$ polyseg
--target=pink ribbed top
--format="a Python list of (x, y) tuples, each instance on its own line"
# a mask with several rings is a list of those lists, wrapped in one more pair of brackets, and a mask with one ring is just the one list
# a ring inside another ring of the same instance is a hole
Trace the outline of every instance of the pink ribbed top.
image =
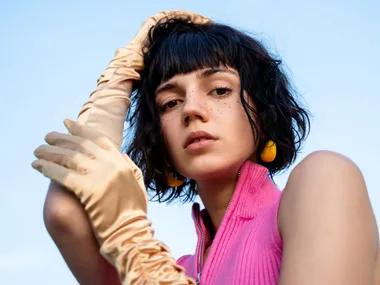
[(197, 247), (194, 255), (187, 255), (178, 259), (177, 263), (186, 269), (186, 273), (202, 285), (278, 285), (282, 252), (282, 239), (279, 232), (277, 220), (279, 204), (282, 192), (276, 187), (268, 175), (267, 168), (248, 161), (242, 166), (236, 188), (229, 206), (214, 239), (206, 261), (202, 267), (201, 253), (211, 244), (210, 236), (205, 226), (204, 219), (206, 213), (205, 210), (200, 211), (199, 204), (195, 203), (193, 207), (193, 217), (198, 237)]

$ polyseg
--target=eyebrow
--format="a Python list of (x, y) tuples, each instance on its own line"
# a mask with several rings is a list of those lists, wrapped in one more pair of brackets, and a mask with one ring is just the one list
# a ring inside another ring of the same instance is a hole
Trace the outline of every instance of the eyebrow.
[(156, 95), (161, 92), (163, 91), (172, 90), (179, 87), (177, 83), (173, 82), (175, 83), (167, 83), (158, 88), (157, 89), (155, 93)]
[(204, 70), (201, 74), (197, 75), (198, 80), (199, 79), (202, 79), (208, 77), (209, 77), (217, 73), (227, 73), (232, 74), (238, 76), (238, 73), (232, 70), (219, 68), (212, 68)]
[[(197, 79), (203, 79), (211, 76), (217, 73), (227, 73), (232, 74), (236, 76), (238, 76), (238, 73), (232, 70), (219, 68), (212, 68), (204, 70), (201, 74), (196, 75)], [(156, 95), (161, 92), (163, 91), (170, 90), (177, 88), (178, 88), (178, 84), (174, 82), (173, 83), (169, 83), (165, 84), (158, 88), (157, 89), (155, 93)]]

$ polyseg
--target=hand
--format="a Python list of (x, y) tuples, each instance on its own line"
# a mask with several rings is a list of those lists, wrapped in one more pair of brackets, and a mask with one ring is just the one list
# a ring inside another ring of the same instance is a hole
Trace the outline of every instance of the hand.
[(116, 59), (120, 53), (128, 56), (128, 60), (130, 64), (136, 71), (140, 71), (144, 69), (143, 63), (143, 59), (142, 48), (144, 43), (148, 36), (149, 31), (153, 27), (159, 22), (164, 22), (170, 19), (181, 19), (193, 23), (198, 24), (202, 24), (211, 23), (211, 20), (205, 17), (198, 14), (187, 11), (181, 10), (173, 10), (171, 11), (161, 12), (154, 15), (148, 18), (142, 25), (132, 41), (125, 47), (125, 51), (120, 48), (116, 54)]
[(122, 155), (110, 140), (88, 126), (84, 126), (70, 120), (65, 120), (65, 126), (71, 134), (64, 134), (53, 132), (48, 134), (45, 139), (48, 145), (43, 145), (37, 148), (34, 153), (38, 159), (32, 163), (33, 167), (44, 175), (75, 193), (83, 205), (101, 242), (107, 237), (113, 225), (117, 224), (120, 214), (120, 206), (125, 211), (136, 212), (145, 217), (147, 209), (147, 196), (144, 185), (141, 171), (127, 155)]
[(48, 145), (42, 145), (35, 150), (35, 154), (38, 159), (32, 163), (32, 166), (44, 175), (75, 193), (85, 208), (101, 247), (99, 252), (117, 269), (120, 278), (124, 284), (195, 284), (194, 280), (187, 277), (182, 267), (178, 266), (171, 256), (167, 247), (153, 238), (154, 231), (146, 217), (147, 205), (147, 198), (140, 169), (126, 155), (122, 155), (110, 140), (91, 128), (66, 119), (64, 123), (70, 134), (64, 134), (53, 132), (48, 134), (45, 139)]

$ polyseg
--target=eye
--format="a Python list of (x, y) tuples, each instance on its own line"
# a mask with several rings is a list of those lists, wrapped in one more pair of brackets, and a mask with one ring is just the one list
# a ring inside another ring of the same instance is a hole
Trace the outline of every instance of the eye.
[(223, 87), (221, 88), (217, 88), (212, 91), (211, 94), (218, 96), (224, 96), (229, 95), (232, 91), (233, 90), (227, 87)]
[(161, 106), (160, 105), (160, 109), (162, 112), (173, 108), (178, 105), (178, 100), (172, 100), (166, 103)]

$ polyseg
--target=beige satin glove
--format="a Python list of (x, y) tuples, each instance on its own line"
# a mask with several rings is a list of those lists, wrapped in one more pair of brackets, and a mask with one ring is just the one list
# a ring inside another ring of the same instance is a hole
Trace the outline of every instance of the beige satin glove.
[[(194, 284), (193, 280), (186, 278), (181, 267), (176, 265), (167, 248), (157, 241), (153, 240), (153, 230), (150, 226), (151, 224), (146, 218), (144, 207), (137, 210), (130, 209), (117, 201), (123, 201), (117, 195), (128, 193), (129, 187), (125, 187), (124, 192), (118, 192), (114, 195), (104, 197), (103, 203), (86, 203), (85, 194), (80, 195), (101, 244), (101, 252), (116, 268), (124, 284)], [(79, 113), (78, 122), (82, 125), (90, 126), (99, 132), (96, 136), (105, 136), (111, 140), (118, 152), (122, 142), (124, 122), (130, 103), (133, 81), (140, 80), (139, 71), (143, 70), (142, 44), (147, 37), (148, 30), (158, 22), (168, 18), (181, 18), (197, 24), (211, 23), (209, 19), (193, 13), (184, 11), (170, 11), (159, 13), (145, 21), (134, 39), (125, 47), (117, 50), (114, 58), (98, 80), (98, 86), (84, 105)], [(37, 162), (33, 165), (47, 176), (52, 178), (52, 169), (59, 171), (61, 180), (65, 176), (55, 167), (54, 160), (62, 159), (62, 154), (54, 155), (45, 153), (46, 162)], [(64, 148), (71, 149), (75, 144), (66, 140), (62, 140), (59, 142), (55, 141), (56, 146), (60, 145)], [(65, 186), (69, 180), (61, 181), (56, 176), (53, 180)], [(131, 207), (135, 206), (133, 195), (128, 195)], [(101, 192), (93, 197), (105, 195)], [(67, 186), (72, 191), (79, 195), (75, 190)], [(102, 172), (98, 177), (105, 177)], [(102, 232), (101, 228), (110, 230)], [(81, 146), (80, 152), (85, 151)], [(138, 179), (141, 185), (142, 179)], [(54, 146), (54, 142), (50, 143)]]
[(182, 19), (193, 23), (200, 24), (211, 23), (210, 19), (191, 12), (178, 10), (174, 11), (161, 12), (149, 18), (145, 21), (133, 40), (124, 47), (117, 50), (107, 69), (103, 72), (98, 80), (98, 86), (84, 105), (79, 113), (78, 122), (85, 124), (95, 129), (112, 140), (116, 147), (120, 148), (122, 141), (124, 123), (130, 103), (129, 99), (131, 95), (133, 82), (140, 80), (139, 72), (144, 69), (143, 62), (142, 46), (147, 37), (149, 30), (159, 21), (165, 21), (165, 19)]
[(89, 217), (95, 233), (101, 246), (101, 253), (112, 264), (116, 267), (123, 284), (195, 284), (195, 281), (186, 276), (182, 267), (178, 266), (170, 254), (168, 248), (158, 241), (153, 239), (154, 232), (146, 215), (147, 209), (147, 197), (140, 170), (127, 155), (122, 155), (109, 139), (90, 127), (81, 125), (73, 121), (65, 120), (65, 126), (71, 134), (49, 133), (45, 139), (48, 144), (38, 147), (34, 152), (38, 160), (34, 161), (32, 166), (44, 175), (75, 193), (83, 205)]

